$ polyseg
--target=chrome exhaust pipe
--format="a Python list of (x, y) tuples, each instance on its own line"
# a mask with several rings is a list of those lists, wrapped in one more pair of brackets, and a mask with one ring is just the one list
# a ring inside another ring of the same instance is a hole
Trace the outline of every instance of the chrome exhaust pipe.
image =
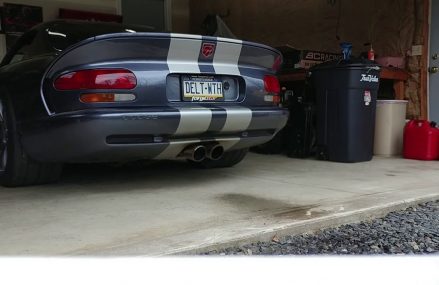
[(194, 145), (188, 147), (181, 152), (179, 156), (196, 162), (200, 162), (204, 160), (206, 157), (207, 152), (205, 147), (202, 145)]
[(216, 145), (208, 146), (207, 151), (207, 158), (213, 160), (217, 160), (221, 159), (224, 153), (224, 147), (219, 144), (214, 144)]

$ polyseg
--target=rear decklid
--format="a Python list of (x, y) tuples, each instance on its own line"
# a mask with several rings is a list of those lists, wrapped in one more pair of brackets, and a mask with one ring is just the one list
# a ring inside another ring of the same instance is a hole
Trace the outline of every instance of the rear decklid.
[[(137, 107), (154, 106), (167, 106), (179, 103), (184, 104), (184, 83), (197, 82), (217, 82), (230, 84), (231, 92), (230, 99), (225, 91), (222, 101), (236, 101), (244, 105), (268, 105), (263, 79), (265, 75), (273, 75), (279, 67), (282, 60), (280, 53), (274, 49), (264, 45), (232, 39), (199, 36), (195, 35), (148, 33), (122, 33), (102, 35), (90, 38), (72, 46), (61, 53), (46, 72), (42, 88), (42, 97), (46, 104), (48, 113), (56, 113), (97, 107), (93, 104), (82, 103), (78, 97), (85, 92), (113, 92), (114, 90), (57, 90), (53, 84), (59, 76), (80, 70), (101, 69), (126, 69), (132, 72), (137, 80), (136, 86), (131, 90), (115, 90), (120, 93), (130, 93), (135, 94), (136, 100), (130, 104)], [(102, 103), (100, 107), (121, 107), (113, 103)]]

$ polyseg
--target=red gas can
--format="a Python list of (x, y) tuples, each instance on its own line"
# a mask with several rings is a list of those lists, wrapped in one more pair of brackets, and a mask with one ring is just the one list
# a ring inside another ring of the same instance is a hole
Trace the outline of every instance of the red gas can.
[(422, 160), (434, 160), (439, 159), (439, 129), (435, 127), (435, 123), (431, 123), (425, 120), (410, 120), (406, 125), (404, 131), (404, 141), (403, 154), (404, 158)]

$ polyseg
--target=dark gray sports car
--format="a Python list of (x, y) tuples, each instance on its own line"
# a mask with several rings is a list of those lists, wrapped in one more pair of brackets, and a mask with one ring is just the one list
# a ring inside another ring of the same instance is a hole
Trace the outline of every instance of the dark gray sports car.
[(233, 166), (244, 158), (248, 148), (269, 141), (286, 123), (288, 112), (278, 106), (280, 89), (275, 73), (283, 60), (279, 52), (267, 46), (238, 40), (191, 35), (152, 33), (142, 28), (114, 24), (55, 21), (39, 25), (23, 35), (3, 59), (0, 70), (0, 177), (2, 186), (17, 186), (52, 182), (59, 178), (63, 163), (113, 162), (146, 159), (162, 159), (185, 158), (198, 166), (208, 168)]

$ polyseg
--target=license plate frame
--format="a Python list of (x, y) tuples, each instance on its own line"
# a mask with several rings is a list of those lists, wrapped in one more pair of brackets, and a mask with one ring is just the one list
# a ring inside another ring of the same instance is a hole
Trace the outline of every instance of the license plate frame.
[(215, 76), (205, 75), (190, 75), (186, 76), (181, 76), (181, 92), (183, 101), (200, 102), (207, 102), (224, 101), (224, 95), (223, 82), (221, 78)]

